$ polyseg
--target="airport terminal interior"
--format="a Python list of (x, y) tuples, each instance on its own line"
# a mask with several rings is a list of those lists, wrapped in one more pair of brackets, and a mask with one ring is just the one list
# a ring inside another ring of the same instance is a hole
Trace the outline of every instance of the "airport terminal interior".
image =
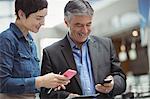
[[(137, 97), (141, 97), (145, 99), (150, 99), (150, 40), (150, 0), (88, 0), (92, 5), (95, 11), (95, 12), (92, 25), (92, 35), (95, 35), (99, 37), (103, 36), (111, 38), (113, 42), (118, 57), (121, 62), (121, 66), (126, 74), (127, 76), (127, 86), (125, 94), (124, 92), (124, 97), (131, 95), (132, 96)], [(61, 39), (66, 35), (67, 31), (67, 29), (64, 23), (64, 17), (63, 13), (64, 7), (68, 0), (47, 0), (49, 4), (48, 10), (48, 14), (46, 17), (45, 25), (42, 27), (38, 33), (31, 33), (37, 45), (38, 51), (38, 55), (41, 60), (42, 57), (42, 49)], [(0, 33), (4, 30), (8, 28), (10, 22), (14, 22), (16, 17), (15, 15), (14, 6), (14, 0), (0, 0)], [(116, 98), (120, 99), (121, 96), (117, 96)]]

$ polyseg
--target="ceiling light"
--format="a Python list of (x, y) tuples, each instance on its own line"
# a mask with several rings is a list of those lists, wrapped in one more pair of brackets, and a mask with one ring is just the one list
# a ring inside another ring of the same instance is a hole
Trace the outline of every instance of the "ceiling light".
[(136, 37), (138, 36), (138, 31), (137, 30), (133, 30), (132, 33), (133, 36)]

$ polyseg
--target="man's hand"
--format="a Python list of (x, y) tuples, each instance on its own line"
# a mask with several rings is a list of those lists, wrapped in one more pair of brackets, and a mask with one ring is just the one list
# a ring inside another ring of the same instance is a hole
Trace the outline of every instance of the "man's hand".
[(111, 79), (112, 81), (110, 83), (98, 84), (95, 86), (96, 90), (102, 93), (108, 93), (112, 90), (114, 85), (114, 81), (113, 76), (109, 75), (109, 76), (105, 78), (107, 79)]

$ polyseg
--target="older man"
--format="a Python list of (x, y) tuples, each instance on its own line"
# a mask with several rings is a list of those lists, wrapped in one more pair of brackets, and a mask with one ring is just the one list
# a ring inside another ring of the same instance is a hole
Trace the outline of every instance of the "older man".
[[(94, 36), (90, 36), (92, 20), (94, 12), (93, 9), (89, 3), (85, 0), (70, 0), (66, 5), (64, 10), (65, 22), (67, 26), (69, 31), (65, 38), (44, 49), (43, 52), (42, 71), (42, 75), (51, 72), (57, 73), (61, 72), (65, 72), (69, 68), (73, 69), (77, 71), (77, 75), (71, 79), (71, 83), (67, 85), (65, 90), (55, 91), (53, 91), (49, 94), (47, 94), (48, 89), (43, 88), (42, 90), (41, 97), (42, 99), (51, 98), (61, 98), (72, 97), (82, 95), (92, 95), (98, 93), (100, 93), (100, 97), (112, 98), (113, 97), (124, 92), (126, 88), (126, 78), (120, 67), (120, 63), (117, 58), (115, 52), (112, 42), (109, 38), (99, 38)], [(102, 84), (105, 80), (111, 80), (111, 82)]]

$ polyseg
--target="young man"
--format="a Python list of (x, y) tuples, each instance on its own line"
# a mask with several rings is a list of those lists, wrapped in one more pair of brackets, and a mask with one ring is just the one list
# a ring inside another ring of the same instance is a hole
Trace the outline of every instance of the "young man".
[(5, 31), (0, 34), (0, 86), (0, 99), (35, 99), (35, 92), (39, 92), (39, 88), (43, 87), (50, 88), (54, 88), (60, 86), (65, 87), (62, 85), (66, 85), (69, 81), (70, 80), (65, 77), (57, 74), (51, 73), (45, 74), (47, 75), (40, 76), (39, 60), (37, 57), (36, 47), (31, 36), (28, 31), (31, 31), (37, 33), (42, 25), (44, 25), (45, 17), (47, 14), (47, 8), (48, 4), (46, 0), (16, 0), (15, 3), (15, 10), (17, 18), (16, 19), (15, 23), (11, 23), (9, 28)]
[[(41, 97), (42, 99), (74, 97), (74, 96), (85, 95), (90, 95), (98, 93), (100, 93), (100, 97), (101, 99), (106, 98), (111, 98), (124, 92), (126, 88), (126, 79), (125, 75), (121, 69), (120, 67), (120, 63), (117, 58), (115, 52), (112, 42), (109, 38), (104, 38), (100, 37), (100, 38), (94, 36), (90, 36), (92, 20), (94, 11), (93, 10), (89, 3), (85, 0), (70, 0), (66, 5), (64, 10), (65, 22), (69, 30), (69, 31), (65, 38), (48, 47), (43, 50), (42, 71), (42, 75), (43, 75), (50, 72), (58, 73), (56, 72), (63, 72), (70, 68), (75, 70), (77, 71), (77, 75), (71, 79), (71, 83), (66, 86), (66, 90), (54, 91), (51, 92), (51, 94), (47, 94), (47, 89), (43, 88), (42, 90)], [(111, 82), (102, 84), (105, 80), (111, 80)]]

